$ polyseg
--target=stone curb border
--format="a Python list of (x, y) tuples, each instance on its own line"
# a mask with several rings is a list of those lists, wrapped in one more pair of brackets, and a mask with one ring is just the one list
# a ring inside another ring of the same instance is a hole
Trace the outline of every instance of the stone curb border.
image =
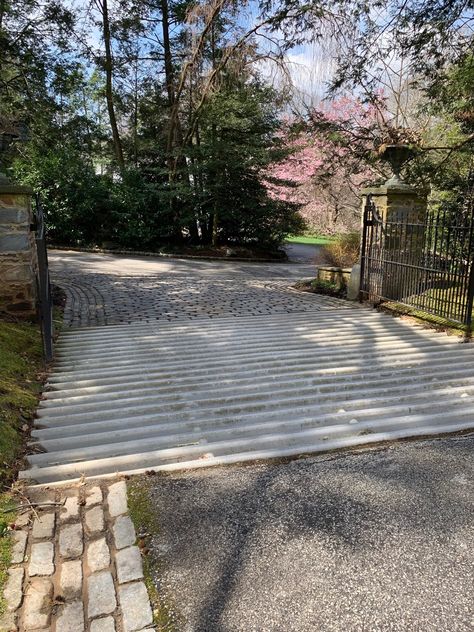
[(141, 549), (136, 545), (136, 533), (128, 513), (126, 484), (124, 480), (106, 481), (102, 479), (92, 484), (82, 482), (69, 488), (29, 488), (26, 493), (33, 507), (19, 514), (12, 535), (13, 540), (12, 563), (4, 593), (7, 609), (0, 623), (0, 632), (153, 632), (153, 614), (144, 580)]
[(152, 258), (189, 259), (216, 261), (220, 261), (228, 263), (237, 262), (263, 263), (286, 264), (293, 264), (287, 259), (255, 258), (233, 257), (218, 257), (194, 255), (178, 254), (156, 252), (112, 249), (85, 248), (70, 246), (62, 246), (54, 244), (48, 244), (48, 249), (53, 250), (79, 252), (86, 252), (98, 254), (126, 255), (131, 256), (144, 256)]

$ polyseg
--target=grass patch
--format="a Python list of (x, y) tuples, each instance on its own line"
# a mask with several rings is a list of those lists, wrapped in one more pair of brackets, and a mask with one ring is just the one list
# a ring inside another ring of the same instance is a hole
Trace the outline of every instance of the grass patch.
[[(159, 533), (159, 523), (154, 511), (150, 508), (151, 480), (146, 477), (138, 477), (127, 481), (129, 513), (137, 532), (140, 548), (146, 551), (146, 540), (155, 536)], [(154, 623), (158, 632), (176, 632), (181, 628), (180, 624), (181, 620), (169, 596), (162, 593), (157, 588), (160, 563), (151, 549), (143, 558), (144, 576), (153, 611)], [(146, 538), (141, 538), (140, 534), (146, 534)]]
[(8, 527), (15, 519), (13, 507), (18, 504), (11, 493), (4, 491), (13, 482), (20, 465), (33, 416), (36, 409), (42, 385), (42, 375), (43, 367), (41, 334), (37, 324), (4, 322), (0, 320), (0, 421), (1, 425), (0, 440), (0, 477), (1, 487), (0, 500), (0, 615), (4, 614), (5, 606), (3, 598), (3, 588), (7, 578), (11, 557), (11, 540), (8, 534)]
[(13, 480), (18, 468), (18, 461), (22, 451), (37, 404), (41, 388), (42, 356), (42, 345), (41, 336), (38, 325), (30, 323), (13, 323), (0, 321), (0, 415), (2, 432), (0, 434), (0, 479), (3, 487)]
[(6, 492), (0, 495), (0, 617), (4, 614), (6, 606), (5, 600), (3, 596), (3, 589), (8, 577), (8, 571), (11, 561), (11, 540), (9, 536), (9, 525), (14, 523), (16, 516), (14, 508), (18, 505), (12, 494)]
[(317, 235), (304, 235), (300, 236), (291, 236), (287, 237), (285, 241), (289, 243), (305, 244), (314, 245), (323, 245), (330, 244), (334, 242), (336, 238), (334, 237), (328, 237)]

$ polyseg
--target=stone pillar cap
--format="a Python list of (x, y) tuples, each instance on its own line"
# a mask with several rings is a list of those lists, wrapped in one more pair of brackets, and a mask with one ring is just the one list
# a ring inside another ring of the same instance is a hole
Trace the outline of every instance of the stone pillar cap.
[(426, 197), (430, 192), (426, 189), (419, 189), (403, 183), (397, 182), (392, 183), (388, 182), (378, 187), (368, 187), (363, 189), (361, 193), (366, 196), (370, 195), (375, 196), (385, 196), (391, 194), (404, 195), (420, 197)]

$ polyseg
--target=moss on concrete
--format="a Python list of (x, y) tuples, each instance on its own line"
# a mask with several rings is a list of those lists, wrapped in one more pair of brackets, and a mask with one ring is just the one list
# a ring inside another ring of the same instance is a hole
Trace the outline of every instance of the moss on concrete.
[[(143, 557), (145, 582), (152, 605), (154, 620), (157, 632), (178, 632), (181, 628), (180, 624), (181, 619), (169, 595), (165, 594), (157, 588), (161, 565), (157, 556), (151, 547)], [(157, 516), (151, 509), (150, 494), (150, 480), (146, 477), (137, 477), (127, 481), (129, 513), (136, 529), (140, 544), (148, 549), (147, 543), (148, 539), (152, 540), (159, 532), (160, 528)], [(141, 543), (140, 534), (146, 534)]]
[(414, 319), (414, 321), (420, 322), (439, 330), (445, 331), (450, 334), (460, 336), (467, 336), (469, 333), (466, 327), (460, 323), (443, 318), (437, 316), (400, 303), (392, 302), (381, 303), (379, 307), (382, 311), (386, 311), (395, 315), (406, 316)]

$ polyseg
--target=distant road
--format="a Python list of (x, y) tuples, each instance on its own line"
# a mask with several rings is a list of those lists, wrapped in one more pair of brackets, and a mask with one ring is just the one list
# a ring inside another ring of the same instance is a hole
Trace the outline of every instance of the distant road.
[(293, 243), (285, 243), (285, 250), (290, 260), (295, 262), (302, 263), (315, 263), (316, 256), (320, 253), (322, 246), (320, 245), (305, 244)]

